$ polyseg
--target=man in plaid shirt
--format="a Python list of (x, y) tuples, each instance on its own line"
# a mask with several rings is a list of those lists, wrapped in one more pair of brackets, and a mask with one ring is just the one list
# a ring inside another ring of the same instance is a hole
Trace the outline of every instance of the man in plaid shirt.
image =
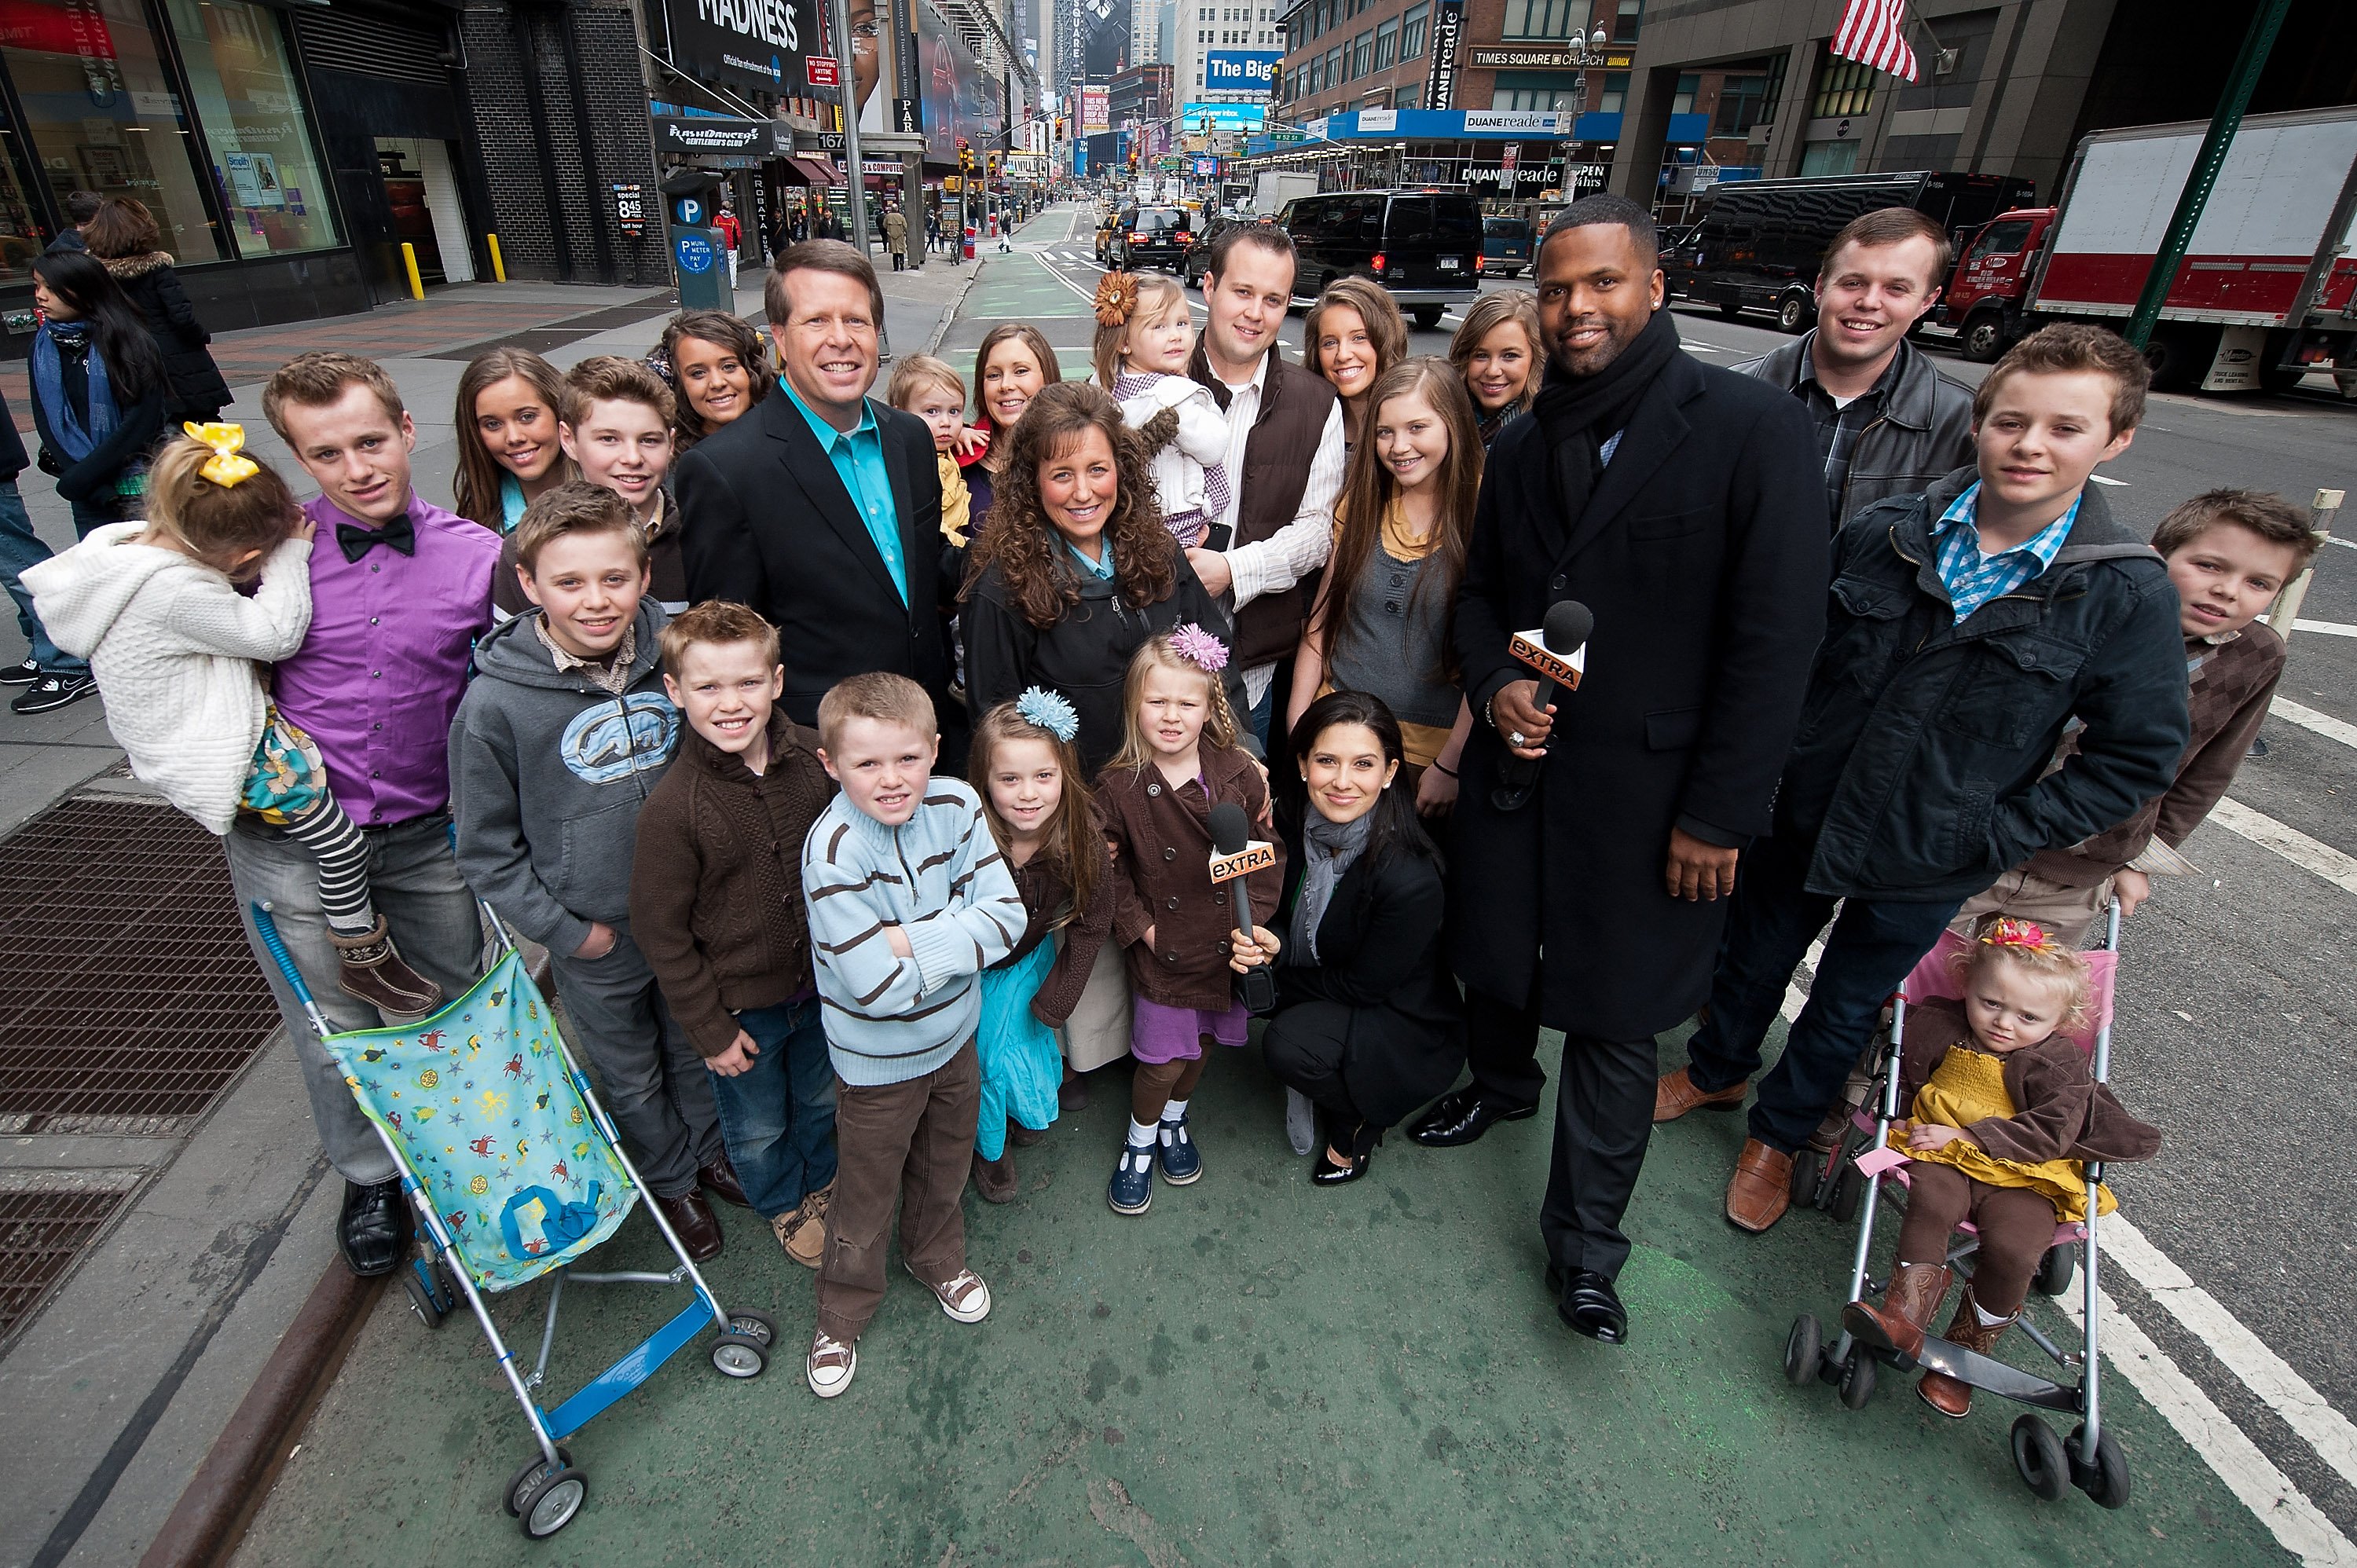
[[(1690, 1065), (1658, 1081), (1655, 1121), (1741, 1103), (1791, 977), (1812, 940), (1832, 921), (1809, 995), (1775, 1068), (1762, 1079), (1725, 1207), (1731, 1224), (1763, 1231), (1785, 1212), (1794, 1155), (1817, 1131), (1889, 994), (1966, 899), (2039, 851), (2070, 845), (2127, 818), (2168, 788), (2190, 734), (2179, 597), (2158, 554), (2113, 519), (2089, 476), (2131, 444), (2148, 378), (2141, 356), (2108, 330), (2076, 325), (2048, 327), (2018, 344), (1992, 371), (1975, 400), (1976, 466), (1865, 510), (1836, 535), (1827, 624), (1776, 799), (1771, 834), (1744, 857), (1705, 1023), (1689, 1042)], [(2081, 721), (2078, 749), (2058, 771), (2045, 771), (2067, 721)]]

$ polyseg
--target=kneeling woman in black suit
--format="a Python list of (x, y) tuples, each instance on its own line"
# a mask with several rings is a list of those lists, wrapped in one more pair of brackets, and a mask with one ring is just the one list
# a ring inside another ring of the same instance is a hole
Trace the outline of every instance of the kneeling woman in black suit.
[(1292, 730), (1291, 744), (1307, 798), (1285, 821), (1291, 883), (1283, 909), (1283, 938), (1263, 928), (1235, 938), (1234, 968), (1275, 961), (1279, 1004), (1264, 1034), (1263, 1047), (1274, 1076), (1308, 1097), (1323, 1113), (1327, 1139), (1311, 1180), (1332, 1187), (1363, 1176), (1383, 1131), (1451, 1085), (1465, 1061), (1460, 1000), (1443, 959), (1444, 883), (1438, 854), (1419, 821), (1410, 791), (1395, 784), (1404, 754), (1398, 723), (1380, 698), (1337, 691), (1315, 701)]

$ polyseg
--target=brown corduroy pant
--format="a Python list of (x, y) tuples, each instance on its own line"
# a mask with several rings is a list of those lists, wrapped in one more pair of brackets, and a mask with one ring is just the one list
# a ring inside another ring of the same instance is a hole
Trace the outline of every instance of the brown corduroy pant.
[(835, 1122), (839, 1167), (825, 1219), (828, 1231), (816, 1286), (819, 1330), (844, 1343), (856, 1343), (882, 1299), (887, 1262), (887, 1232), (898, 1197), (901, 1250), (912, 1272), (930, 1284), (949, 1281), (966, 1268), (961, 1203), (971, 1164), (979, 1107), (979, 1069), (975, 1045), (970, 1039), (941, 1068), (923, 1077), (887, 1086), (853, 1086), (837, 1078)]

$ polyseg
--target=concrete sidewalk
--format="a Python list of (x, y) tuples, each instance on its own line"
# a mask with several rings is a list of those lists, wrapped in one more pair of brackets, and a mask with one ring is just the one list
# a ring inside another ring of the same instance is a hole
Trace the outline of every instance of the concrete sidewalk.
[[(288, 1041), (276, 1034), (195, 1125), (161, 1132), (68, 1123), (69, 1130), (10, 1133), (9, 1107), (0, 1102), (0, 1192), (136, 1188), (32, 1317), (0, 1344), (0, 1427), (16, 1434), (0, 1500), (0, 1565), (135, 1563), (145, 1552), (327, 1270), (337, 1269), (332, 1230), (343, 1187), (319, 1154)], [(651, 291), (514, 284), (460, 287), (361, 317), (223, 335), (214, 348), (237, 392), (230, 416), (246, 422), (251, 449), (313, 493), (259, 413), (260, 381), (290, 353), (332, 346), (381, 358), (402, 388), (417, 424), (416, 485), (427, 498), (447, 501), (456, 455), (451, 403), (468, 346), (520, 333), (573, 336), (544, 351), (561, 368), (594, 353), (641, 354), (653, 345), (672, 301)], [(112, 775), (123, 759), (96, 698), (31, 719), (0, 710), (0, 836), (76, 794), (147, 796), (141, 785)], [(883, 275), (891, 346), (902, 354), (927, 347), (974, 271), (937, 261), (921, 271)], [(41, 535), (60, 549), (73, 539), (69, 510), (36, 470), (18, 480)], [(758, 318), (765, 271), (748, 271), (736, 298), (738, 311)], [(0, 664), (18, 661), (26, 652), (13, 617), (0, 618)], [(0, 989), (0, 1020), (12, 1015), (12, 986)], [(24, 424), (21, 381), (10, 394)]]

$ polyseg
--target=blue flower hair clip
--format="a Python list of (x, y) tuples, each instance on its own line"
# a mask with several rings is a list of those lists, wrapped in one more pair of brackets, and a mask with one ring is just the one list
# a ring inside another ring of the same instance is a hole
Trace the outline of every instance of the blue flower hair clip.
[(1073, 704), (1060, 693), (1042, 687), (1034, 686), (1023, 692), (1016, 700), (1015, 706), (1019, 715), (1028, 722), (1052, 734), (1061, 742), (1069, 744), (1075, 740), (1079, 728), (1079, 717)]

